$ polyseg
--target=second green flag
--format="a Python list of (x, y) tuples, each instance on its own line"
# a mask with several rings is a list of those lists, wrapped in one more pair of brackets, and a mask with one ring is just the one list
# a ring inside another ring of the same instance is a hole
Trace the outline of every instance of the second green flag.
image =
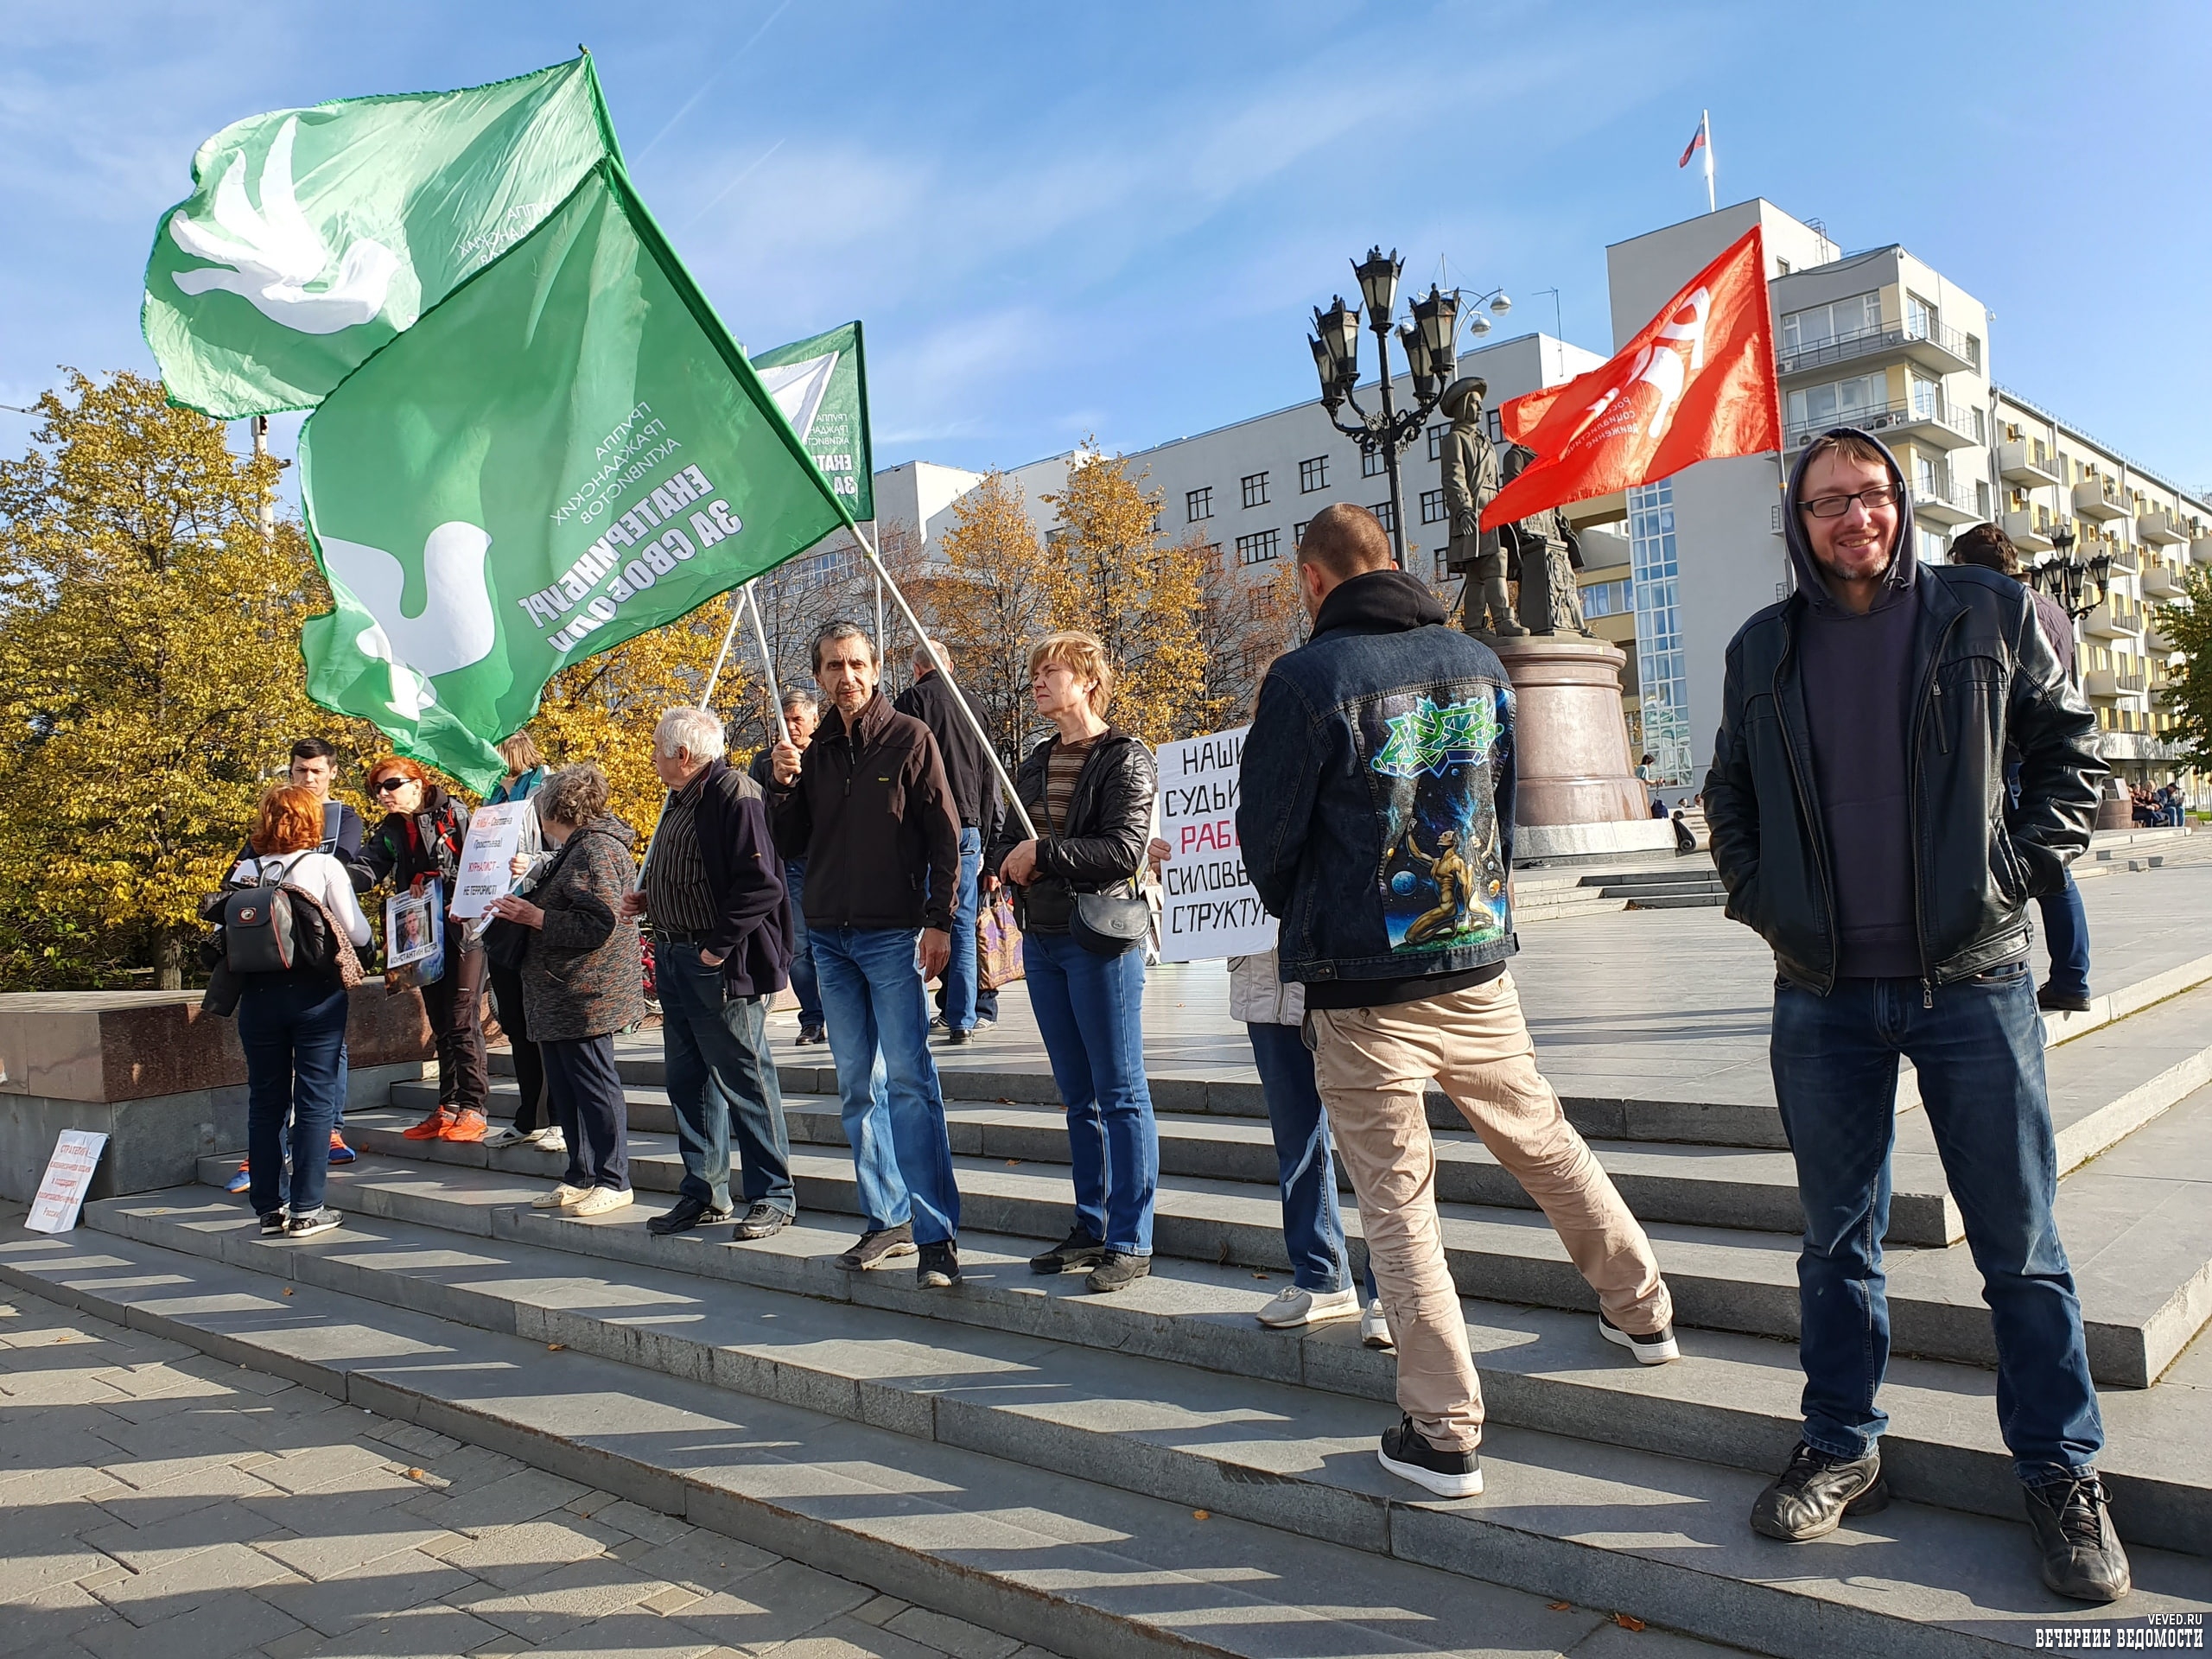
[(505, 772), (492, 742), (528, 721), (546, 682), (561, 666), (661, 626), (800, 552), (849, 520), (760, 381), (672, 255), (617, 167), (604, 163), (533, 233), (367, 361), (327, 398), (302, 430), (298, 450), (308, 522), (337, 606), (303, 632), (310, 695), (326, 706), (370, 719), (410, 753), (482, 789)]

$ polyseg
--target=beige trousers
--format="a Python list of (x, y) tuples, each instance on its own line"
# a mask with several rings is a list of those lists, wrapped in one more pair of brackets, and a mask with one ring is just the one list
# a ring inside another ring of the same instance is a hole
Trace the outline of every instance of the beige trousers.
[(1613, 1324), (1633, 1334), (1650, 1334), (1671, 1322), (1671, 1303), (1647, 1236), (1577, 1131), (1567, 1121), (1556, 1094), (1540, 1072), (1510, 973), (1480, 985), (1412, 1003), (1308, 1013), (1319, 1088), (1340, 1159), (1351, 1179), (1381, 1299), (1398, 1352), (1397, 1401), (1425, 1438), (1442, 1449), (1470, 1450), (1479, 1442), (1483, 1406), (1458, 1294), (1446, 1257), (1434, 1194), (1435, 1158), (1422, 1097), (1433, 1077), (1501, 1164), (1541, 1206)]

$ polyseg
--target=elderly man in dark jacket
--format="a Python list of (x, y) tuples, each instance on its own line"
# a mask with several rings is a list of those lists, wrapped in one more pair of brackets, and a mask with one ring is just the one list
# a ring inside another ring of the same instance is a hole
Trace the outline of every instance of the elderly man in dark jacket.
[(683, 1175), (677, 1204), (646, 1224), (659, 1236), (731, 1219), (731, 1141), (734, 1128), (747, 1210), (734, 1229), (737, 1242), (769, 1237), (788, 1224), (797, 1211), (779, 1082), (765, 1029), (769, 1000), (785, 985), (794, 946), (791, 912), (760, 786), (726, 762), (723, 724), (707, 709), (679, 707), (664, 714), (654, 734), (654, 765), (670, 793), (647, 857), (642, 888), (625, 900), (625, 915), (647, 917), (654, 945), (667, 1087), (677, 1120)]
[[(1804, 1424), (1799, 1448), (1751, 1511), (1755, 1530), (1792, 1541), (1818, 1537), (1886, 1502), (1878, 1442), (1887, 1419), (1876, 1402), (1891, 1344), (1881, 1262), (1899, 1055), (1909, 1058), (1993, 1315), (2000, 1429), (2012, 1453), (2049, 1587), (2079, 1600), (2109, 1601), (2127, 1592), (2130, 1573), (2093, 1464), (2104, 1440), (2073, 1277), (2055, 1224), (2056, 1155), (2024, 905), (2053, 890), (2088, 842), (2104, 766), (2094, 753), (2094, 718), (2053, 653), (2024, 585), (1979, 566), (1921, 566), (1904, 475), (1885, 448), (1866, 432), (1840, 428), (1813, 441), (1797, 461), (1783, 505), (1797, 591), (1750, 619), (1727, 648), (1722, 721), (1703, 795), (1730, 915), (1761, 933), (1777, 958), (1771, 1059), (1778, 1104), (1795, 1157), (1806, 1224), (1799, 1263)], [(2018, 802), (2007, 816), (2006, 748), (2018, 753)]]
[(918, 1285), (944, 1287), (960, 1280), (956, 1243), (959, 1211), (939, 1078), (927, 1045), (928, 1013), (923, 980), (944, 970), (950, 954), (951, 902), (958, 861), (957, 826), (941, 757), (927, 726), (893, 709), (880, 691), (880, 664), (875, 643), (854, 624), (832, 623), (814, 641), (815, 677), (831, 706), (804, 753), (789, 741), (773, 746), (769, 800), (779, 852), (808, 861), (804, 905), (866, 1230), (840, 1263), (863, 1270), (918, 1251)]

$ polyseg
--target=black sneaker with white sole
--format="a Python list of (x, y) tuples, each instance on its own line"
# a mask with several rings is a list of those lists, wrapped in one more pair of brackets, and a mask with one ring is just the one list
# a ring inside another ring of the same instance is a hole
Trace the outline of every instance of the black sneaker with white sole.
[(954, 1242), (949, 1240), (920, 1246), (917, 1273), (917, 1286), (922, 1288), (945, 1288), (959, 1284), (963, 1279)]
[(310, 1212), (290, 1217), (285, 1224), (285, 1236), (295, 1239), (312, 1236), (334, 1229), (341, 1224), (343, 1218), (340, 1212), (324, 1205)]
[(284, 1211), (280, 1210), (259, 1216), (258, 1236), (264, 1237), (283, 1236), (285, 1233), (289, 1218)]
[(1106, 1254), (1104, 1242), (1092, 1236), (1078, 1226), (1072, 1229), (1065, 1239), (1052, 1249), (1030, 1258), (1029, 1265), (1033, 1273), (1057, 1274), (1096, 1267)]
[(1640, 1364), (1653, 1365), (1669, 1363), (1680, 1358), (1680, 1352), (1670, 1322), (1656, 1332), (1647, 1335), (1630, 1333), (1616, 1325), (1602, 1312), (1600, 1316), (1601, 1335), (1607, 1341), (1629, 1349)]
[(865, 1232), (855, 1245), (835, 1259), (838, 1266), (851, 1270), (864, 1270), (881, 1267), (893, 1259), (913, 1255), (917, 1251), (910, 1223)]
[(753, 1203), (744, 1216), (737, 1221), (734, 1232), (734, 1242), (751, 1242), (771, 1237), (791, 1224), (794, 1217), (791, 1212), (779, 1208), (764, 1200)]
[(1464, 1498), (1479, 1495), (1484, 1490), (1478, 1451), (1452, 1452), (1437, 1448), (1422, 1437), (1408, 1414), (1398, 1426), (1383, 1432), (1378, 1454), (1381, 1465), (1392, 1473), (1415, 1483), (1444, 1498)]

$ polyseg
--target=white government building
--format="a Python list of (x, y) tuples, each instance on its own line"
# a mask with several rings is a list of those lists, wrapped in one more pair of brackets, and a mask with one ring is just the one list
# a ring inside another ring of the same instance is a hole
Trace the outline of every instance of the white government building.
[[(1789, 591), (1779, 499), (1788, 466), (1808, 437), (1845, 423), (1873, 429), (1889, 442), (1911, 480), (1920, 556), (1939, 563), (1960, 528), (1993, 518), (2030, 558), (2051, 551), (2055, 531), (2071, 529), (2076, 558), (2111, 556), (2105, 599), (2078, 622), (2075, 670), (2098, 716), (2103, 754), (2126, 780), (2161, 782), (2179, 766), (2163, 696), (2173, 654), (2145, 605), (2175, 594), (2188, 561), (2212, 564), (2212, 505), (1994, 380), (1987, 310), (1970, 294), (1896, 244), (1847, 254), (1820, 228), (1757, 199), (1615, 244), (1606, 251), (1614, 341), (1637, 331), (1682, 284), (1757, 222), (1764, 228), (1784, 424), (1784, 452), (1695, 465), (1662, 482), (1570, 508), (1584, 547), (1583, 600), (1592, 629), (1627, 653), (1623, 692), (1633, 741), (1654, 753), (1664, 797), (1694, 792), (1711, 757), (1726, 643), (1750, 613)], [(1243, 569), (1271, 574), (1319, 507), (1345, 500), (1389, 513), (1388, 480), (1314, 400), (1130, 454), (1131, 467), (1160, 498), (1161, 531), (1177, 539), (1195, 527)], [(1478, 347), (1460, 357), (1460, 372), (1486, 378), (1491, 416), (1505, 399), (1574, 378), (1606, 355), (1537, 332)], [(878, 517), (934, 543), (980, 474), (912, 461), (874, 475)], [(1447, 592), (1438, 420), (1401, 461), (1408, 562)], [(1063, 487), (1071, 452), (1008, 467), (1043, 535), (1054, 527), (1045, 498)]]

